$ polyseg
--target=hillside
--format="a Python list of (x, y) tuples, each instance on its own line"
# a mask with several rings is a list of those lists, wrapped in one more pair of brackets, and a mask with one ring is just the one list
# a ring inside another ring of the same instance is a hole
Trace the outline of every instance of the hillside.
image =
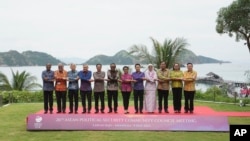
[(61, 61), (48, 54), (41, 52), (31, 51), (27, 51), (20, 53), (16, 51), (12, 50), (11, 50), (7, 52), (1, 52), (0, 55), (0, 66), (43, 66), (48, 62), (54, 65), (56, 65)]
[(104, 65), (107, 65), (111, 63), (121, 64), (125, 65), (134, 64), (135, 60), (136, 60), (133, 56), (129, 55), (127, 51), (123, 50), (120, 51), (113, 56), (99, 55), (97, 55), (91, 58), (84, 63), (86, 63), (90, 65), (94, 65), (98, 63), (100, 63)]
[[(33, 51), (25, 51), (21, 53), (18, 52), (14, 50), (11, 50), (7, 52), (0, 52), (0, 66), (43, 66), (48, 62), (52, 64), (52, 65), (56, 65), (60, 62), (63, 62), (46, 53)], [(124, 50), (122, 50), (118, 52), (113, 56), (101, 55), (97, 55), (84, 62), (90, 65), (95, 65), (98, 63), (100, 63), (104, 65), (108, 65), (111, 63), (115, 63), (119, 65), (129, 65), (133, 64), (138, 63), (146, 64), (147, 62), (140, 59), (141, 58), (136, 58), (128, 54), (128, 52)], [(199, 56), (195, 55), (191, 50), (184, 55), (179, 57), (179, 63), (184, 64), (188, 63), (186, 62), (191, 62), (195, 64), (210, 63), (230, 63), (228, 62), (219, 60), (203, 56)], [(75, 63), (77, 62), (72, 62)], [(76, 63), (79, 64), (81, 63)]]
[[(129, 55), (127, 51), (123, 50), (121, 50), (113, 56), (99, 55), (97, 55), (84, 62), (90, 65), (94, 65), (98, 63), (100, 63), (104, 65), (107, 65), (111, 63), (115, 63), (119, 65), (127, 65), (137, 63), (146, 63), (146, 61), (143, 61), (138, 58), (134, 58), (133, 56)], [(195, 64), (212, 63), (230, 63), (227, 61), (223, 61), (215, 59), (208, 57), (202, 56), (198, 56), (191, 51), (189, 51), (184, 55), (179, 57), (180, 63), (185, 64), (189, 62), (191, 62)]]

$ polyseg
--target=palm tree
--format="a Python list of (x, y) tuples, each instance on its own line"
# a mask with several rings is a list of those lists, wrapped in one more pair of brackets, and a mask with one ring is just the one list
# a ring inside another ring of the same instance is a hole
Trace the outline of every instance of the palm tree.
[(41, 85), (37, 83), (36, 82), (37, 78), (29, 73), (25, 71), (22, 71), (20, 74), (19, 71), (17, 71), (14, 73), (12, 69), (12, 81), (10, 82), (6, 75), (1, 72), (0, 73), (0, 89), (3, 90), (9, 91), (14, 90), (22, 91), (23, 90), (32, 90), (39, 87), (41, 88)]
[(175, 62), (179, 62), (181, 58), (181, 55), (185, 53), (185, 52), (189, 50), (185, 48), (188, 44), (185, 38), (177, 38), (174, 40), (169, 39), (165, 39), (164, 43), (162, 44), (158, 41), (154, 39), (151, 36), (150, 40), (151, 39), (153, 43), (153, 53), (151, 54), (149, 53), (148, 48), (144, 45), (136, 45), (132, 46), (129, 50), (129, 54), (130, 54), (138, 58), (140, 58), (140, 61), (144, 60), (145, 61), (148, 63), (155, 64), (158, 69), (161, 61), (166, 61), (167, 63), (167, 67), (170, 68)]

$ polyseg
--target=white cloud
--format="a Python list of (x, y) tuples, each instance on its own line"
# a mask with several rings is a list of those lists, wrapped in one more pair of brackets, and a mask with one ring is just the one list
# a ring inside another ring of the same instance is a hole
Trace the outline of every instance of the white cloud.
[(124, 1), (110, 0), (94, 0), (90, 1), (84, 0), (71, 1), (65, 0), (12, 0), (0, 1), (0, 51), (16, 50), (21, 51), (28, 50), (43, 51), (57, 57), (78, 57), (86, 59), (95, 55), (100, 54), (112, 55), (122, 49), (127, 49), (134, 44), (144, 44), (150, 47), (153, 45), (148, 37), (153, 37), (162, 42), (165, 38), (186, 37), (190, 45), (189, 48), (197, 54), (224, 60), (234, 61), (249, 60), (249, 54), (247, 49), (242, 42), (236, 43), (233, 38), (230, 38), (226, 35), (221, 36), (217, 34), (215, 30), (217, 11), (221, 8), (230, 4), (233, 0), (212, 0), (208, 1), (194, 0), (185, 1), (181, 0), (128, 0)]

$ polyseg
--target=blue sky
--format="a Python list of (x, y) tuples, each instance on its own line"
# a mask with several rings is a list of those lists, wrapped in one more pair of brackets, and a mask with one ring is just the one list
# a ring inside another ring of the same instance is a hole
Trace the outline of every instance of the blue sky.
[(243, 42), (235, 42), (235, 38), (231, 38), (227, 35), (220, 35), (216, 33), (215, 29), (217, 13), (221, 7), (225, 7), (232, 3), (232, 0), (160, 0), (128, 0), (124, 1), (114, 0), (70, 0), (0, 0), (0, 52), (12, 50), (16, 50), (20, 52), (29, 50), (46, 52), (58, 58), (67, 57), (76, 57), (86, 59), (98, 54), (113, 55), (120, 50), (126, 50), (134, 44), (145, 44), (151, 51), (152, 43), (149, 37), (152, 37), (162, 42), (167, 38), (173, 39), (177, 37), (181, 37), (186, 38), (189, 44), (188, 48), (196, 54), (234, 62), (247, 62), (250, 58), (248, 50)]

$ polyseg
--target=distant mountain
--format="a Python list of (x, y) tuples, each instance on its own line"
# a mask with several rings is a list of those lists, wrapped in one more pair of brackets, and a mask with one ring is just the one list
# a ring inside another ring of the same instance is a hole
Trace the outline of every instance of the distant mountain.
[(104, 65), (109, 65), (107, 64), (113, 63), (125, 65), (134, 64), (135, 61), (136, 63), (136, 58), (132, 57), (134, 56), (129, 55), (127, 51), (123, 50), (120, 51), (113, 56), (99, 55), (97, 55), (91, 58), (84, 63), (86, 63), (90, 65), (94, 65), (98, 63), (100, 63)]
[(199, 61), (198, 63), (202, 64), (203, 63), (232, 63), (230, 61), (226, 61), (218, 60), (212, 58), (199, 55), (198, 57), (197, 55), (197, 57)]
[[(139, 58), (136, 58), (128, 54), (128, 52), (124, 50), (122, 50), (118, 52), (113, 56), (99, 55), (97, 55), (91, 58), (85, 62), (85, 60), (78, 58), (63, 58), (60, 60), (46, 53), (33, 51), (25, 51), (21, 53), (18, 52), (14, 50), (11, 50), (7, 52), (0, 52), (0, 66), (43, 66), (48, 63), (51, 63), (52, 65), (56, 65), (61, 62), (67, 64), (72, 63), (81, 64), (86, 63), (90, 65), (94, 65), (98, 63), (100, 63), (104, 65), (107, 65), (111, 63), (115, 63), (119, 65), (129, 65), (133, 64), (138, 63), (146, 64), (146, 61)], [(231, 62), (218, 60), (216, 59), (203, 56), (199, 56), (195, 55), (192, 51), (188, 51), (188, 52), (179, 58), (181, 64), (185, 64), (189, 62), (191, 62), (195, 64), (210, 63), (229, 63)]]
[(56, 65), (61, 61), (48, 54), (41, 52), (31, 51), (27, 51), (20, 53), (14, 50), (11, 50), (7, 52), (1, 52), (0, 55), (0, 66), (43, 66), (48, 63), (51, 63), (52, 65)]
[[(119, 65), (128, 65), (138, 63), (146, 63), (146, 61), (139, 58), (136, 58), (128, 54), (128, 52), (124, 50), (121, 50), (113, 56), (99, 55), (97, 55), (84, 62), (90, 65), (94, 65), (98, 63), (100, 63), (104, 65), (107, 65), (111, 63), (115, 63)], [(223, 61), (207, 57), (203, 56), (198, 56), (191, 51), (188, 51), (188, 52), (179, 58), (181, 64), (185, 64), (189, 62), (191, 62), (195, 64), (210, 63), (231, 63), (227, 61)]]

